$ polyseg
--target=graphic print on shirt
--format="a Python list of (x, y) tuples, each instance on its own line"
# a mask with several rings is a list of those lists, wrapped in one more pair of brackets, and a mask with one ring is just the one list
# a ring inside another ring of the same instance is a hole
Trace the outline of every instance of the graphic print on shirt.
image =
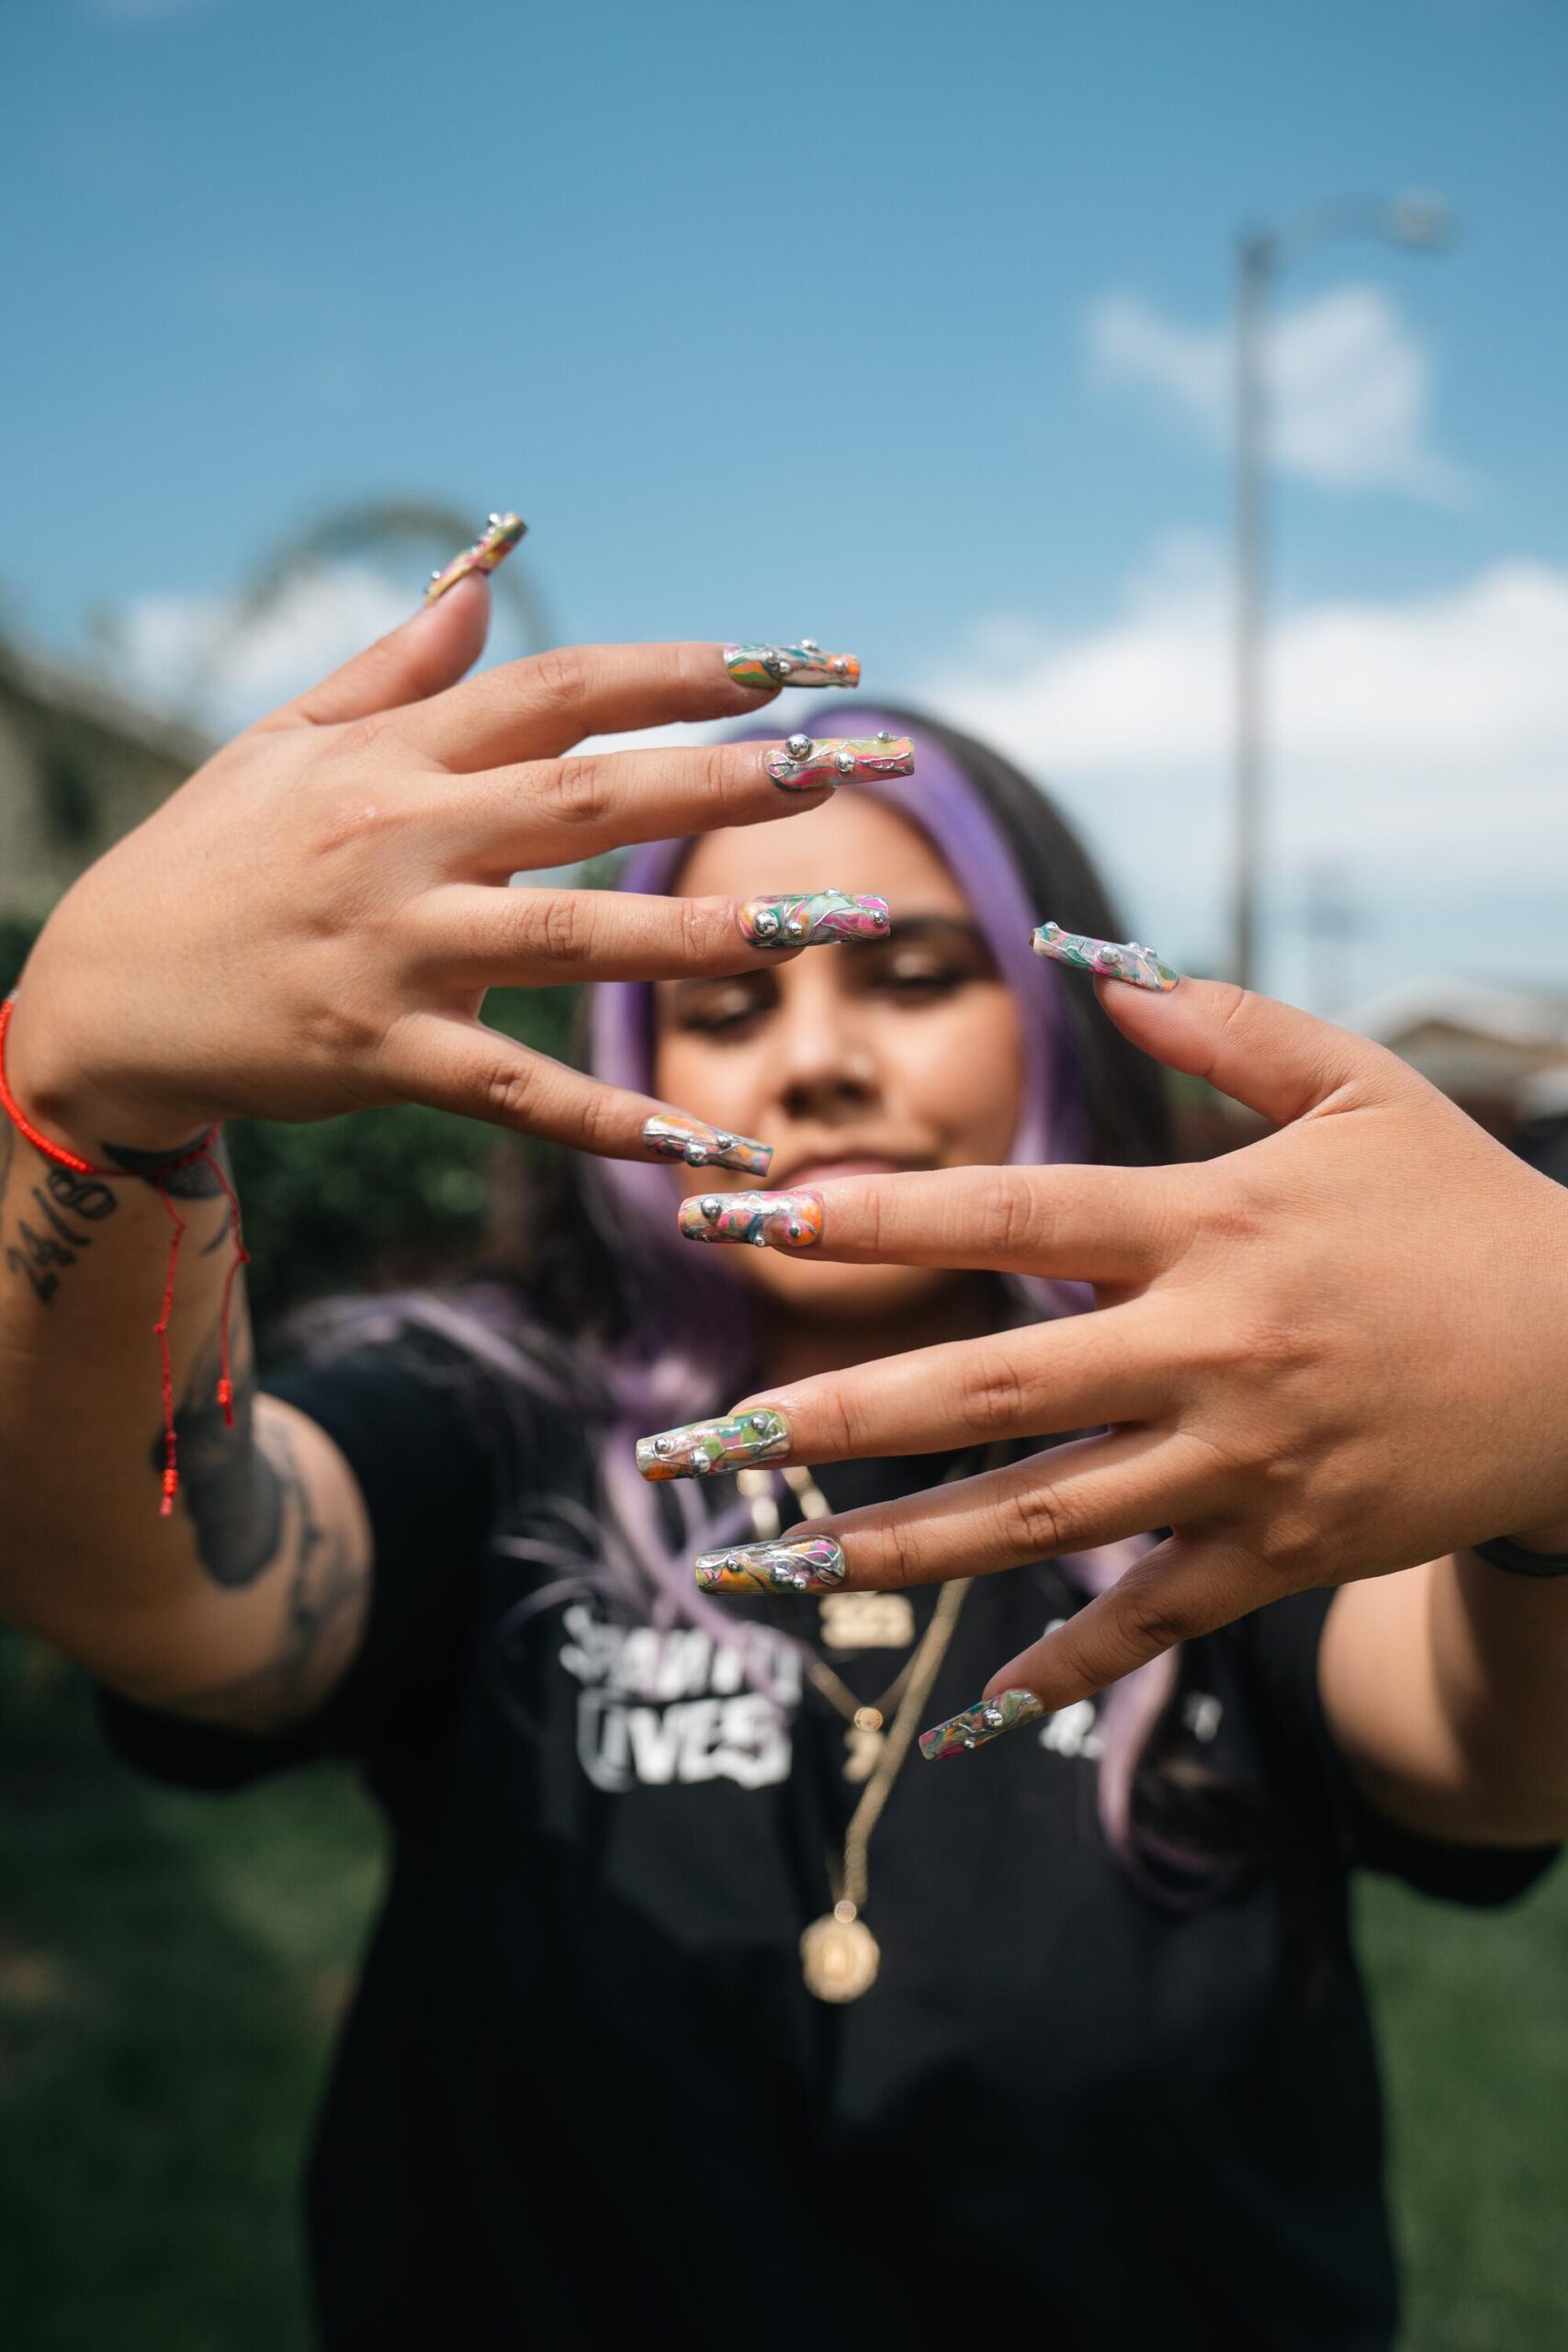
[(775, 1785), (788, 1778), (792, 1758), (791, 1724), (803, 1691), (802, 1660), (797, 1648), (769, 1628), (750, 1629), (750, 1658), (701, 1626), (655, 1627), (615, 1623), (582, 1600), (566, 1607), (560, 1664), (578, 1682), (578, 1756), (587, 1778), (601, 1792), (620, 1792), (640, 1785), (687, 1785), (725, 1778), (749, 1789)]

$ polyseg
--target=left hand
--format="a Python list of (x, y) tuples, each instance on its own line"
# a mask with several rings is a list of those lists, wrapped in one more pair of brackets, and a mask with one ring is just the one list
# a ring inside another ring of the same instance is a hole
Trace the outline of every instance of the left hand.
[(1211, 1632), (1280, 1595), (1400, 1570), (1503, 1532), (1568, 1544), (1568, 1194), (1521, 1164), (1409, 1068), (1363, 1039), (1229, 986), (1187, 980), (1168, 996), (1101, 981), (1103, 1006), (1145, 1051), (1212, 1082), (1279, 1124), (1279, 1132), (1217, 1161), (1161, 1169), (980, 1167), (824, 1184), (820, 1257), (1076, 1277), (1094, 1283), (1100, 1312), (924, 1350), (757, 1394), (786, 1419), (792, 1461), (814, 1464), (1100, 1428), (1008, 1468), (894, 1503), (811, 1523), (843, 1545), (849, 1587), (884, 1587), (987, 1573), (1164, 1527), (1173, 1531), (1113, 1587), (993, 1676), (987, 1693), (1028, 1688), (1052, 1711), (1089, 1695), (1179, 1642)]

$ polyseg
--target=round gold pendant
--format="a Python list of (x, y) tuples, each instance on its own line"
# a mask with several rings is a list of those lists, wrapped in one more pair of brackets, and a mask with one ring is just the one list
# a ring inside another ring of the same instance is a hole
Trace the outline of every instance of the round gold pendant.
[(834, 1912), (813, 1922), (800, 1936), (800, 1952), (806, 1986), (816, 1998), (841, 2004), (859, 1998), (874, 1984), (880, 1967), (880, 1950), (871, 1931), (858, 1917), (854, 1904), (844, 1901), (836, 1905)]

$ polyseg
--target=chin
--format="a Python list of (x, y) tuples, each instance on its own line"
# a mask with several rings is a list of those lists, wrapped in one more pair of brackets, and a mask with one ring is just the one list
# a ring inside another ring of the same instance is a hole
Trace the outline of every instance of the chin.
[(953, 1278), (942, 1269), (824, 1264), (789, 1259), (773, 1251), (746, 1251), (741, 1261), (745, 1276), (753, 1287), (787, 1304), (795, 1314), (827, 1322), (857, 1321), (870, 1315), (902, 1311), (936, 1296)]

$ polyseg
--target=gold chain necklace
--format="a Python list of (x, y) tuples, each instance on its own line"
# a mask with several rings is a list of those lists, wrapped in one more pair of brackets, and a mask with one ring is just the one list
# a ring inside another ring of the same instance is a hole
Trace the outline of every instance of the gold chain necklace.
[[(819, 1660), (810, 1663), (813, 1683), (850, 1721), (845, 1778), (866, 1784), (847, 1826), (840, 1867), (829, 1872), (836, 1894), (832, 1910), (804, 1929), (799, 1945), (805, 1984), (814, 1996), (828, 2002), (847, 2004), (869, 1991), (880, 1970), (881, 1950), (861, 1914), (868, 1896), (868, 1844), (908, 1754), (969, 1589), (967, 1581), (944, 1585), (926, 1633), (896, 1679), (875, 1705), (861, 1705), (838, 1677)], [(779, 1519), (768, 1472), (742, 1471), (737, 1484), (750, 1507), (754, 1528), (763, 1541), (778, 1533)], [(828, 1516), (829, 1506), (807, 1471), (791, 1464), (782, 1472), (806, 1519)], [(887, 1709), (896, 1708), (891, 1725), (884, 1729)]]

